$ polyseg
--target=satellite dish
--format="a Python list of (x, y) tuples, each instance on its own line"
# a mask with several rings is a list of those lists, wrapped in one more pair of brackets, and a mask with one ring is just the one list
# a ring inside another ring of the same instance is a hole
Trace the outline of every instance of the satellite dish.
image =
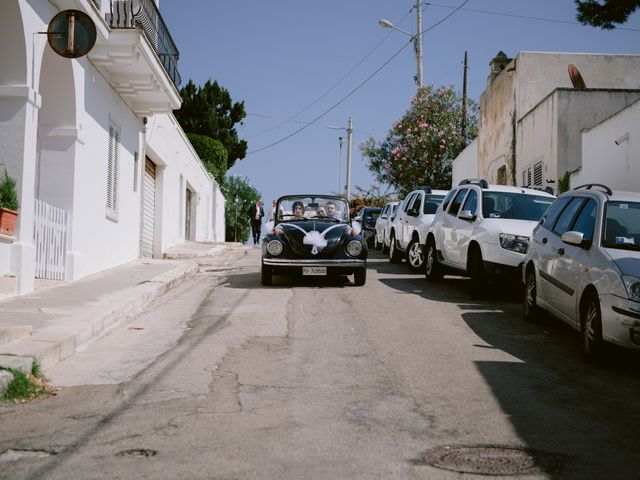
[(575, 65), (569, 63), (568, 68), (568, 73), (572, 83), (573, 87), (578, 90), (586, 90), (587, 88), (585, 83), (579, 71)]
[(57, 54), (67, 58), (77, 58), (86, 55), (94, 45), (96, 40), (96, 29), (95, 25), (89, 16), (84, 12), (77, 10), (64, 10), (53, 17), (49, 24), (47, 31), (48, 42), (51, 47)]

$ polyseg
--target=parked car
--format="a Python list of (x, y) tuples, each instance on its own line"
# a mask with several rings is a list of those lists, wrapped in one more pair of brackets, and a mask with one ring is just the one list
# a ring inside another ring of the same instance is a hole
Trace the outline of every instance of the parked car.
[(603, 341), (634, 349), (640, 350), (640, 193), (615, 192), (601, 184), (588, 184), (574, 189), (559, 196), (539, 222), (534, 231), (526, 257), (524, 271), (525, 293), (523, 303), (523, 315), (526, 320), (535, 321), (539, 307), (544, 309), (582, 333), (582, 356), (588, 362), (596, 362), (602, 354)]
[(481, 298), (487, 292), (487, 281), (500, 277), (507, 277), (520, 282), (520, 270), (532, 232), (537, 223), (555, 198), (553, 194), (532, 189), (500, 185), (490, 185), (484, 180), (463, 180), (458, 186), (450, 191), (436, 214), (426, 237), (424, 249), (426, 253), (425, 274), (428, 281), (439, 281), (446, 272), (471, 276), (471, 298)]
[(395, 201), (386, 203), (383, 207), (380, 216), (376, 219), (374, 241), (374, 249), (381, 250), (386, 254), (386, 248), (388, 248), (389, 242), (389, 230), (390, 224), (399, 202)]
[(378, 207), (363, 207), (354, 218), (353, 220), (359, 223), (361, 228), (361, 234), (366, 240), (368, 247), (373, 247), (374, 245), (375, 232), (376, 232), (375, 228), (376, 222), (380, 215), (382, 209)]
[(422, 245), (424, 244), (428, 227), (432, 222), (438, 207), (448, 192), (447, 190), (433, 190), (429, 187), (423, 187), (409, 193), (404, 200), (402, 206), (398, 207), (390, 228), (389, 253), (389, 261), (393, 263), (399, 263), (404, 257), (411, 270), (418, 271), (424, 267), (424, 256)]
[(261, 279), (263, 285), (272, 285), (272, 275), (281, 274), (298, 274), (306, 276), (354, 275), (354, 284), (358, 286), (365, 285), (367, 274), (367, 258), (368, 252), (365, 240), (350, 224), (348, 204), (344, 197), (327, 195), (288, 195), (278, 198), (273, 229), (262, 241)]

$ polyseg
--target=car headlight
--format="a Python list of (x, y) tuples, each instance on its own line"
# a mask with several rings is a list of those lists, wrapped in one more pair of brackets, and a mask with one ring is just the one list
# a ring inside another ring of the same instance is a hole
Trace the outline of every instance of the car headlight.
[(510, 234), (500, 234), (499, 237), (501, 247), (505, 249), (519, 253), (525, 254), (526, 253), (529, 241), (529, 236), (521, 236)]
[(361, 254), (362, 250), (362, 245), (360, 241), (358, 240), (351, 240), (347, 245), (346, 250), (349, 255), (355, 257)]
[(640, 302), (640, 278), (628, 275), (623, 275), (622, 279), (625, 285), (629, 299)]
[(266, 248), (269, 254), (273, 256), (277, 256), (281, 254), (283, 250), (283, 245), (281, 241), (274, 239), (275, 240), (271, 240), (267, 245)]

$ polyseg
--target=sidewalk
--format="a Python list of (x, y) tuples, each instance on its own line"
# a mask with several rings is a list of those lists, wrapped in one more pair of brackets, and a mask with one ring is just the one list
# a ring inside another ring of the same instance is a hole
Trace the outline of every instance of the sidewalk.
[[(41, 368), (46, 369), (72, 353), (80, 346), (96, 340), (118, 325), (142, 313), (149, 304), (174, 286), (198, 273), (201, 264), (209, 266), (213, 263), (223, 263), (234, 260), (244, 255), (246, 247), (238, 243), (209, 243), (187, 242), (170, 249), (164, 254), (165, 259), (139, 259), (118, 267), (94, 274), (74, 282), (42, 282), (35, 291), (25, 295), (7, 297), (6, 284), (13, 279), (4, 279), (5, 296), (0, 296), (0, 367), (14, 368), (27, 373), (31, 371), (33, 359), (37, 359)], [(0, 371), (0, 393), (7, 380), (7, 372)]]

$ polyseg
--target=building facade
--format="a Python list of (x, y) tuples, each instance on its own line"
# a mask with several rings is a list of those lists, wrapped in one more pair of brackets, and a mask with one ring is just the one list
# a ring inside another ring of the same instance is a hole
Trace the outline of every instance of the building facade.
[[(0, 40), (12, 47), (0, 50), (0, 174), (6, 172), (17, 181), (20, 204), (18, 223), (14, 236), (0, 238), (0, 275), (16, 275), (18, 294), (33, 290), (35, 277), (71, 280), (142, 257), (159, 257), (166, 248), (185, 241), (224, 241), (224, 220), (218, 213), (225, 204), (218, 185), (205, 169), (171, 112), (180, 107), (178, 52), (153, 0), (6, 0), (0, 18)], [(53, 16), (68, 8), (86, 13), (96, 26), (96, 44), (86, 56), (70, 60), (55, 53), (47, 43), (46, 29)]]

